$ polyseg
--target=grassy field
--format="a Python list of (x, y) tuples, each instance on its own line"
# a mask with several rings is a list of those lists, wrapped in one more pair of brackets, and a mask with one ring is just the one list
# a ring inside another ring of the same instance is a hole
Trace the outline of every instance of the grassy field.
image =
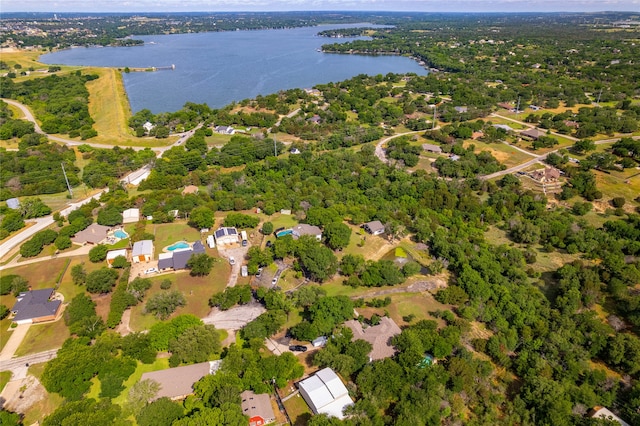
[(169, 368), (168, 362), (168, 358), (158, 358), (154, 363), (150, 364), (143, 364), (139, 362), (137, 367), (135, 371), (124, 383), (125, 388), (118, 397), (114, 398), (112, 402), (115, 404), (123, 404), (127, 401), (127, 397), (129, 390), (133, 385), (139, 381), (143, 373), (148, 372), (161, 370)]
[(299, 394), (284, 402), (284, 405), (289, 416), (291, 420), (295, 426), (305, 426), (311, 418), (312, 414), (311, 410), (304, 400), (300, 394)]
[(464, 141), (463, 147), (467, 148), (471, 145), (475, 146), (474, 152), (478, 153), (481, 152), (486, 151), (493, 155), (497, 160), (508, 168), (521, 164), (532, 159), (536, 154), (528, 155), (520, 151), (509, 145), (502, 143), (486, 143), (476, 140)]
[(155, 239), (154, 243), (156, 251), (156, 255), (161, 252), (162, 248), (163, 248), (179, 241), (184, 241), (193, 242), (200, 239), (200, 232), (197, 230), (187, 225), (186, 221), (180, 220), (173, 223), (161, 224), (153, 224), (151, 227), (151, 232), (155, 235)]
[(183, 293), (187, 301), (186, 306), (178, 308), (172, 317), (182, 314), (192, 314), (200, 318), (206, 316), (210, 310), (208, 303), (209, 298), (215, 293), (223, 291), (226, 285), (230, 270), (228, 262), (217, 260), (209, 276), (201, 277), (192, 277), (186, 272), (171, 273), (159, 275), (151, 278), (153, 285), (148, 291), (144, 301), (131, 309), (131, 314), (130, 327), (135, 331), (140, 331), (148, 329), (154, 324), (159, 321), (155, 316), (148, 314), (144, 314), (145, 301), (152, 295), (165, 290), (160, 290), (160, 284), (163, 280), (168, 279), (172, 282), (171, 290), (178, 290)]
[(12, 373), (8, 371), (2, 371), (4, 372), (0, 372), (0, 392), (10, 380), (12, 375)]
[(18, 357), (61, 347), (64, 341), (70, 337), (70, 333), (62, 318), (57, 321), (31, 325), (22, 343), (16, 351), (15, 355)]

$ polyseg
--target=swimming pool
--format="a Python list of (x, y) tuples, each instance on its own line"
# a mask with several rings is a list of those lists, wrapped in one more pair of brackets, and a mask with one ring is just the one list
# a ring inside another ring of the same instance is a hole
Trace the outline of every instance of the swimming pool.
[(167, 248), (168, 251), (174, 251), (180, 249), (185, 249), (190, 247), (191, 246), (187, 243), (183, 241), (175, 243), (174, 244), (168, 247)]
[(128, 238), (128, 234), (124, 231), (119, 229), (115, 231), (114, 232), (114, 236), (121, 239)]
[(288, 229), (281, 231), (275, 234), (277, 238), (282, 237), (287, 235), (291, 235), (293, 231), (291, 230), (293, 229)]

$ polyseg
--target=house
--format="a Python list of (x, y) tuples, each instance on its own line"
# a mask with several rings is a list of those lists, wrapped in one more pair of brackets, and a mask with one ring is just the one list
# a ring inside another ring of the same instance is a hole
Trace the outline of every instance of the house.
[(301, 151), (297, 148), (293, 148), (290, 150), (290, 154), (297, 155), (301, 153)]
[(158, 266), (159, 271), (163, 271), (171, 269), (176, 270), (187, 269), (187, 263), (194, 254), (198, 254), (205, 253), (205, 248), (201, 241), (197, 241), (192, 244), (190, 248), (180, 249), (175, 250), (169, 253), (162, 253), (159, 255)]
[(318, 97), (322, 95), (322, 93), (320, 90), (311, 88), (305, 88), (304, 91), (309, 95)]
[(423, 150), (428, 151), (426, 152), (438, 153), (438, 154), (442, 153), (442, 149), (440, 146), (432, 144), (423, 144), (422, 146)]
[(60, 300), (50, 300), (54, 293), (54, 288), (46, 288), (48, 289), (34, 290), (23, 292), (18, 295), (17, 300), (11, 311), (14, 316), (12, 320), (17, 324), (28, 324), (54, 320), (60, 311), (62, 304)]
[(322, 232), (320, 228), (316, 226), (312, 225), (304, 224), (300, 224), (292, 227), (292, 234), (294, 239), (297, 239), (304, 235), (308, 235), (315, 236), (316, 240), (320, 241), (322, 236)]
[(249, 426), (260, 426), (275, 422), (275, 415), (272, 407), (270, 395), (266, 394), (256, 394), (249, 390), (247, 390), (241, 393), (241, 406), (243, 414), (249, 417)]
[(89, 244), (96, 245), (102, 243), (107, 237), (110, 229), (108, 226), (100, 225), (96, 223), (92, 223), (92, 224), (82, 231), (78, 232), (75, 236), (71, 238), (72, 242), (83, 245), (84, 244)]
[(458, 106), (454, 107), (454, 110), (459, 113), (464, 113), (468, 112), (468, 107), (466, 106)]
[(532, 128), (524, 131), (520, 132), (520, 136), (530, 139), (535, 140), (539, 139), (541, 137), (546, 135), (546, 132), (540, 130), (536, 128)]
[(372, 350), (369, 354), (370, 361), (384, 359), (392, 356), (396, 353), (395, 349), (391, 344), (391, 339), (402, 332), (399, 326), (390, 318), (386, 317), (382, 317), (379, 324), (374, 326), (363, 327), (363, 324), (356, 320), (350, 320), (344, 323), (348, 327), (353, 331), (353, 341), (361, 339), (369, 342), (372, 346)]
[(233, 127), (229, 126), (217, 126), (216, 128), (215, 126), (215, 131), (220, 134), (232, 135), (235, 133), (235, 129)]
[(152, 240), (142, 240), (134, 243), (132, 251), (132, 262), (135, 263), (148, 262), (152, 260), (154, 256), (154, 248)]
[(160, 385), (160, 391), (151, 399), (153, 400), (165, 397), (174, 400), (182, 399), (193, 393), (193, 385), (206, 375), (213, 374), (219, 369), (221, 362), (218, 360), (190, 365), (143, 373), (141, 380), (152, 380), (156, 382)]
[(170, 210), (167, 212), (168, 216), (176, 218), (179, 216), (179, 210), (175, 209), (174, 210)]
[(542, 109), (542, 107), (534, 105), (529, 105), (529, 108), (533, 111), (538, 111)]
[(142, 126), (144, 129), (146, 133), (150, 133), (152, 129), (156, 126), (147, 120)]
[(237, 229), (233, 227), (222, 227), (214, 232), (215, 241), (218, 246), (231, 245), (239, 243), (239, 237)]
[(459, 156), (455, 154), (451, 154), (449, 158), (452, 161), (458, 161), (460, 160), (460, 156)]
[(18, 199), (19, 198), (11, 198), (6, 200), (7, 207), (13, 210), (18, 210), (20, 207), (20, 203)]
[(130, 209), (124, 210), (122, 214), (123, 216), (123, 223), (131, 223), (138, 222), (140, 219), (140, 210), (136, 208), (132, 208)]
[(484, 132), (480, 131), (474, 131), (472, 134), (472, 139), (475, 140), (476, 140), (484, 136)]
[(312, 410), (314, 414), (325, 414), (342, 419), (345, 417), (343, 413), (345, 407), (353, 403), (344, 384), (334, 371), (329, 368), (326, 368), (319, 371), (314, 375), (299, 382), (298, 386), (300, 393)]
[(363, 227), (367, 232), (373, 235), (379, 235), (384, 233), (385, 232), (385, 228), (383, 224), (379, 221), (377, 219), (376, 221), (372, 221), (364, 224)]
[(570, 128), (577, 128), (579, 127), (579, 123), (575, 121), (571, 120), (566, 120), (562, 123), (564, 123), (564, 125)]
[(502, 103), (498, 103), (497, 105), (502, 108), (510, 111), (514, 109), (514, 105), (504, 102), (500, 102)]
[(630, 426), (630, 425), (605, 407), (596, 406), (591, 411), (589, 415), (592, 418), (597, 418), (604, 419), (617, 422), (622, 426)]
[(181, 193), (183, 196), (189, 194), (198, 194), (199, 190), (199, 189), (197, 186), (193, 185), (188, 185), (183, 189)]
[(320, 124), (321, 120), (321, 117), (317, 114), (306, 120), (309, 122), (313, 124)]
[(540, 169), (530, 172), (529, 175), (530, 177), (538, 182), (543, 183), (557, 182), (561, 174), (561, 173), (558, 169), (551, 167), (545, 167), (544, 169)]
[(128, 251), (125, 247), (125, 249), (113, 250), (108, 251), (106, 256), (106, 260), (109, 267), (111, 267), (113, 263), (113, 262), (116, 258), (121, 256), (128, 260)]

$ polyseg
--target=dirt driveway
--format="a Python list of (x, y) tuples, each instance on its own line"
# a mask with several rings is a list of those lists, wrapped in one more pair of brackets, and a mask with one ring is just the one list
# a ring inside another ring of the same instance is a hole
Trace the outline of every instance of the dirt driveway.
[(245, 263), (248, 250), (251, 244), (247, 244), (249, 245), (243, 247), (239, 245), (234, 246), (218, 247), (219, 255), (229, 261), (230, 257), (234, 257), (235, 263), (232, 267), (231, 273), (226, 287), (234, 287), (236, 284), (241, 270), (241, 266)]

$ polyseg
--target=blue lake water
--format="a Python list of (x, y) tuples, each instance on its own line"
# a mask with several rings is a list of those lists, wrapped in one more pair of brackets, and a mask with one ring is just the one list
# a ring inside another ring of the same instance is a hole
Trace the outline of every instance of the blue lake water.
[(180, 110), (186, 102), (206, 103), (213, 108), (220, 108), (232, 102), (293, 88), (310, 88), (317, 84), (342, 81), (360, 74), (372, 75), (410, 72), (425, 76), (428, 72), (415, 61), (406, 57), (385, 55), (377, 56), (335, 54), (322, 53), (317, 50), (324, 44), (349, 40), (320, 37), (316, 33), (326, 29), (372, 25), (366, 24), (352, 25), (333, 25), (277, 30), (243, 31), (134, 37), (145, 41), (145, 46), (75, 48), (43, 55), (39, 60), (48, 64), (143, 68), (175, 65), (175, 71), (133, 72), (124, 75), (124, 82), (133, 113), (145, 108), (155, 113)]

